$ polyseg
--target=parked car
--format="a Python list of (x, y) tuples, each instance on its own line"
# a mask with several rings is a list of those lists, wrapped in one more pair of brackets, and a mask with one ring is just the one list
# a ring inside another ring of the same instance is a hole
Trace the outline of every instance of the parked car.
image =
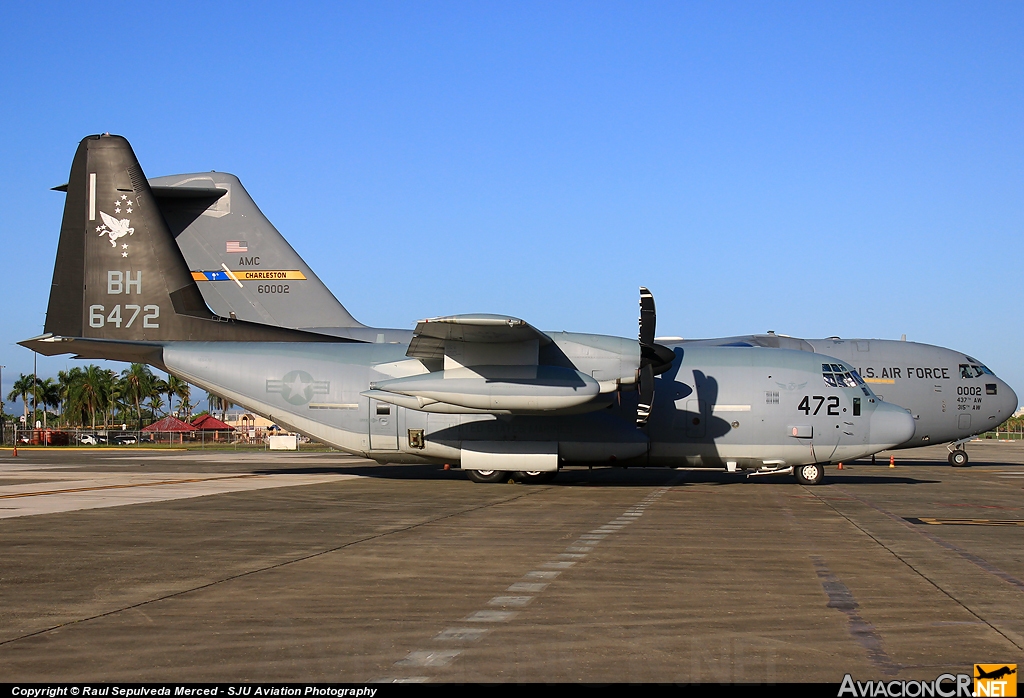
[(84, 445), (98, 445), (98, 439), (96, 435), (92, 434), (80, 434), (78, 437), (78, 441)]
[(123, 434), (119, 435), (116, 435), (111, 438), (111, 443), (118, 445), (132, 445), (138, 443), (138, 439), (135, 435), (127, 434)]

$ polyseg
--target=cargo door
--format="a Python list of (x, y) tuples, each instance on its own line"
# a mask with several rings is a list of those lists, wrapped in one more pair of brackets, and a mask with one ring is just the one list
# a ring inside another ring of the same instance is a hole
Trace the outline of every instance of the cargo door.
[(398, 444), (397, 406), (370, 398), (369, 403), (369, 438), (371, 451), (398, 451)]

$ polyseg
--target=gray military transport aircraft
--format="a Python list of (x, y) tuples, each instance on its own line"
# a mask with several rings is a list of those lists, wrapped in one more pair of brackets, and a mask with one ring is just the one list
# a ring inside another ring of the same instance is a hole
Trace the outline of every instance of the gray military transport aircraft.
[[(369, 329), (357, 322), (262, 213), (235, 175), (210, 171), (149, 179), (157, 202), (210, 309), (222, 316), (319, 333), (382, 342), (410, 342), (412, 331)], [(658, 343), (673, 350), (690, 346), (759, 347), (790, 349), (833, 356), (852, 366), (882, 397), (911, 411), (916, 422), (916, 433), (897, 449), (947, 443), (952, 465), (967, 465), (968, 457), (963, 445), (978, 434), (993, 429), (1012, 415), (1017, 405), (1017, 394), (977, 359), (954, 350), (913, 342), (872, 339), (802, 339), (772, 333), (700, 340), (684, 340), (679, 337), (657, 338)], [(822, 408), (813, 395), (797, 406), (809, 413)]]
[[(664, 346), (654, 342), (654, 298), (642, 288), (639, 340), (566, 332), (541, 332), (519, 318), (491, 314), (447, 316), (420, 321), (413, 332), (365, 327), (354, 322), (323, 332), (262, 324), (211, 312), (167, 225), (181, 223), (161, 212), (157, 201), (179, 198), (190, 203), (197, 217), (226, 196), (197, 181), (170, 193), (150, 185), (126, 139), (106, 134), (83, 139), (71, 168), (44, 333), (20, 344), (46, 355), (73, 354), (80, 358), (145, 362), (336, 448), (387, 463), (458, 463), (475, 482), (502, 481), (512, 474), (526, 482), (548, 482), (563, 464), (726, 468), (764, 474), (792, 472), (800, 484), (820, 483), (824, 464), (865, 456), (907, 441), (914, 435), (915, 422), (906, 410), (878, 399), (848, 363), (800, 351), (764, 347)], [(256, 256), (251, 240), (230, 240), (234, 248)], [(286, 286), (289, 278), (256, 279)], [(233, 269), (223, 270), (231, 282), (241, 281)]]

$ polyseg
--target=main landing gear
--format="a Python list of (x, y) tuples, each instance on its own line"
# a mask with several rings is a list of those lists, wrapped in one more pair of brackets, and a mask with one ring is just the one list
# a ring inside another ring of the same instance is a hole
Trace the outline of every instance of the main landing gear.
[(472, 481), (478, 483), (489, 483), (506, 482), (511, 478), (526, 484), (545, 484), (551, 482), (558, 473), (554, 471), (532, 471), (514, 472), (495, 470), (466, 470), (467, 477)]
[(509, 473), (505, 471), (495, 470), (466, 470), (467, 475), (471, 481), (478, 483), (495, 483), (505, 481), (508, 477)]

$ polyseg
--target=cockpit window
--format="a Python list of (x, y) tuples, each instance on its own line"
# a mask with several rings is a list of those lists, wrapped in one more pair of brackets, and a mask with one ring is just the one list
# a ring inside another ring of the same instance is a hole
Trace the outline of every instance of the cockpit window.
[(854, 388), (863, 383), (857, 373), (840, 364), (822, 364), (822, 371), (825, 384), (829, 387), (843, 388), (842, 387)]
[(982, 376), (983, 375), (995, 375), (992, 371), (985, 366), (980, 364), (959, 364), (961, 378), (969, 379)]

